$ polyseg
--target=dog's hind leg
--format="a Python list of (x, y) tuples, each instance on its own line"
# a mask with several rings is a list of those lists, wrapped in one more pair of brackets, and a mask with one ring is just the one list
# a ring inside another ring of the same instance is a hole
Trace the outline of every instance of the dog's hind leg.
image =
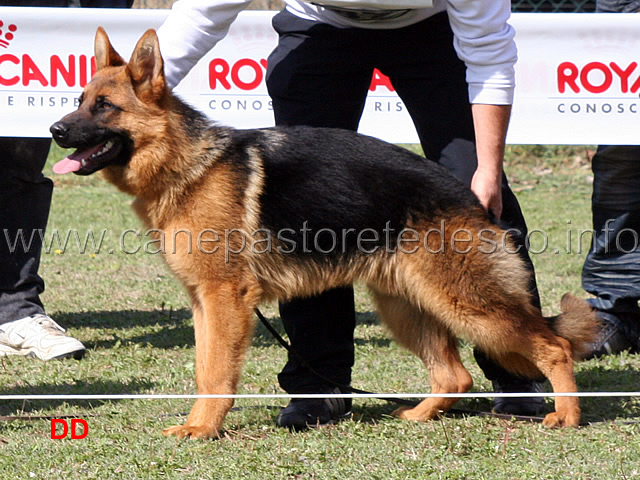
[[(569, 342), (561, 337), (555, 337), (556, 343), (552, 346), (546, 343), (541, 345), (542, 349), (536, 349), (539, 353), (536, 357), (534, 362), (550, 381), (554, 392), (577, 392), (573, 368), (572, 350)], [(578, 397), (555, 397), (555, 411), (546, 415), (543, 424), (549, 427), (558, 427), (571, 426), (575, 427), (579, 426), (580, 414), (579, 401)]]
[[(431, 384), (431, 393), (465, 393), (470, 389), (473, 383), (470, 375), (463, 365), (459, 356), (457, 339), (442, 325), (428, 314), (420, 310), (402, 298), (386, 295), (372, 289), (373, 296), (382, 320), (388, 327), (398, 342), (415, 354), (422, 360), (429, 372)], [(457, 402), (457, 398), (432, 397), (424, 400), (415, 407), (402, 407), (394, 412), (394, 416), (404, 419), (418, 421), (427, 421), (450, 409)]]
[[(534, 379), (543, 375), (550, 381), (554, 392), (571, 393), (577, 391), (573, 370), (572, 348), (569, 341), (556, 335), (551, 329), (538, 310), (525, 303), (518, 304), (514, 302), (510, 305), (483, 311), (479, 309), (469, 310), (460, 324), (466, 327), (459, 333), (486, 353), (505, 369), (515, 374)], [(555, 397), (555, 412), (548, 414), (543, 423), (548, 426), (578, 426), (580, 414), (578, 397)]]
[[(249, 346), (253, 329), (252, 308), (244, 302), (238, 286), (230, 283), (221, 285), (201, 287), (192, 291), (196, 354), (196, 381), (198, 394), (235, 394), (246, 351)], [(164, 435), (175, 435), (179, 437), (204, 438), (218, 438), (223, 420), (233, 404), (233, 399), (206, 399), (198, 398), (195, 403), (185, 424), (164, 429)]]
[[(550, 382), (554, 392), (569, 393), (577, 391), (573, 369), (572, 349), (570, 343), (565, 339), (557, 336), (543, 324), (544, 320), (540, 318), (535, 323), (543, 328), (528, 332), (524, 335), (512, 335), (506, 347), (513, 346), (514, 353), (522, 357), (535, 366)], [(549, 427), (579, 426), (580, 412), (578, 397), (563, 396), (555, 398), (555, 411), (546, 415), (543, 424)], [(496, 360), (509, 370), (511, 362), (502, 360), (499, 355)]]

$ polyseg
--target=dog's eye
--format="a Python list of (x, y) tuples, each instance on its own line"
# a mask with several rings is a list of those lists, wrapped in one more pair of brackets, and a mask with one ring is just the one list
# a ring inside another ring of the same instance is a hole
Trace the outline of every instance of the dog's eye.
[(103, 110), (110, 109), (114, 108), (114, 105), (109, 102), (106, 98), (102, 97), (98, 97), (96, 100), (96, 107), (99, 109)]

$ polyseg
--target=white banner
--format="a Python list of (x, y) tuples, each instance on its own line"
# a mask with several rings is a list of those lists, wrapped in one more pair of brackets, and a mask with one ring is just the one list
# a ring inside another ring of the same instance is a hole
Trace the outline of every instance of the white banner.
[[(519, 59), (516, 69), (517, 88), (508, 142), (530, 144), (640, 144), (640, 71), (640, 14), (539, 14), (513, 14), (511, 23), (516, 28)], [(49, 125), (75, 108), (76, 99), (91, 76), (94, 33), (99, 24), (105, 28), (118, 52), (126, 58), (145, 29), (159, 27), (169, 11), (165, 10), (72, 9), (0, 7), (0, 136), (49, 136)], [(218, 122), (240, 128), (264, 127), (273, 124), (272, 112), (264, 81), (267, 56), (278, 39), (270, 24), (273, 12), (244, 11), (233, 25), (228, 36), (209, 52), (177, 88), (176, 93)], [(417, 136), (404, 106), (386, 77), (375, 71), (359, 131), (397, 143), (418, 143)]]
[(511, 23), (515, 27), (519, 58), (516, 68), (516, 94), (508, 139), (509, 143), (584, 144), (639, 144), (640, 140), (638, 133), (640, 126), (640, 69), (637, 62), (640, 57), (640, 15), (634, 14), (513, 14)]

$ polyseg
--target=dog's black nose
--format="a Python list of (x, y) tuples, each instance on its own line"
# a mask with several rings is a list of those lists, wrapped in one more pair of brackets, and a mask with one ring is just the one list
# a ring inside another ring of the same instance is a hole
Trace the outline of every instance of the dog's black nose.
[(67, 138), (69, 130), (68, 126), (62, 122), (56, 122), (50, 127), (50, 131), (53, 137), (57, 141), (63, 141)]

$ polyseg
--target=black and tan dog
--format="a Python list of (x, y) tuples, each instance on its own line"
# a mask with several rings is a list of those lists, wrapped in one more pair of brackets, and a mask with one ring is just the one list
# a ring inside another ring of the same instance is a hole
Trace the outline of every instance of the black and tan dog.
[[(380, 315), (398, 341), (422, 359), (430, 373), (432, 393), (467, 392), (473, 383), (456, 350), (459, 337), (475, 344), (510, 371), (533, 378), (547, 376), (555, 392), (576, 392), (572, 363), (593, 335), (595, 317), (585, 302), (570, 297), (563, 302), (563, 315), (547, 320), (532, 306), (527, 288), (529, 276), (508, 235), (492, 222), (473, 194), (438, 165), (398, 147), (347, 131), (309, 128), (272, 128), (241, 131), (209, 124), (205, 117), (180, 101), (166, 87), (157, 37), (151, 29), (140, 39), (128, 64), (116, 53), (103, 29), (97, 31), (95, 46), (97, 73), (85, 89), (78, 109), (50, 127), (57, 144), (79, 150), (55, 166), (55, 172), (87, 175), (102, 169), (106, 179), (135, 197), (134, 209), (151, 230), (176, 233), (164, 259), (184, 285), (192, 300), (196, 345), (196, 381), (199, 394), (235, 394), (245, 354), (252, 337), (254, 308), (263, 300), (315, 295), (329, 288), (362, 282), (370, 287)], [(233, 400), (207, 398), (196, 401), (185, 425), (168, 428), (164, 433), (194, 437), (216, 437)], [(556, 397), (555, 410), (543, 420), (547, 426), (578, 426), (580, 412), (577, 397)], [(396, 416), (424, 422), (451, 408), (455, 398), (428, 398), (414, 408), (400, 408)]]

